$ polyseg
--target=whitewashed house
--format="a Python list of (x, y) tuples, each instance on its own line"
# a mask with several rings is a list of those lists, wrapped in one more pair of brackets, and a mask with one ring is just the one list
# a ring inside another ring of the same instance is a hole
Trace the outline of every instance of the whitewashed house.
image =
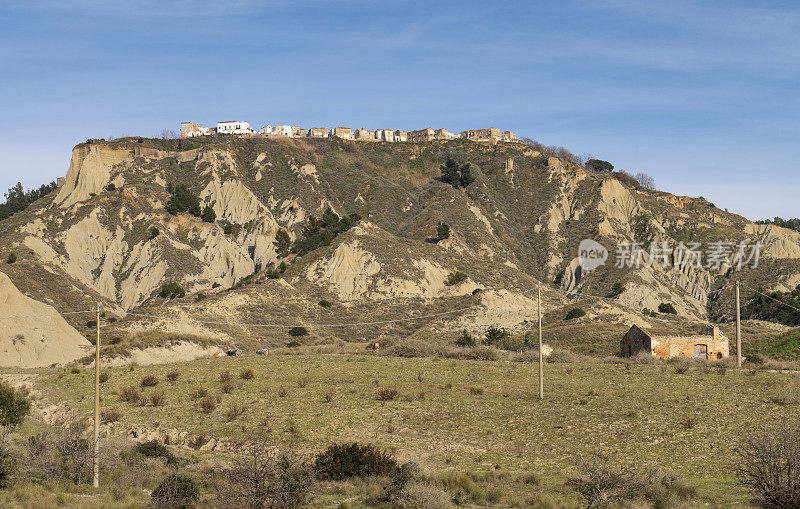
[(250, 126), (248, 122), (240, 121), (222, 121), (217, 123), (217, 134), (248, 134), (254, 132)]
[(266, 135), (270, 135), (274, 134), (274, 127), (270, 125), (266, 125), (261, 128), (260, 133)]

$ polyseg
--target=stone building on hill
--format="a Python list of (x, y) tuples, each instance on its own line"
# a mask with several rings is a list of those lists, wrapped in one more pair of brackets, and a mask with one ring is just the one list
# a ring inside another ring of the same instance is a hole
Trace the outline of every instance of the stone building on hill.
[(663, 359), (668, 359), (677, 357), (694, 358), (709, 360), (716, 360), (725, 358), (729, 356), (729, 339), (719, 331), (717, 326), (708, 326), (703, 334), (688, 336), (656, 336), (633, 324), (620, 342), (621, 353), (622, 357), (632, 357), (642, 353)]
[(492, 142), (501, 141), (502, 137), (502, 133), (499, 129), (492, 127), (484, 129), (479, 129), (463, 131), (460, 133), (460, 137), (474, 141), (485, 142)]
[(333, 131), (332, 135), (344, 139), (353, 139), (353, 134), (350, 128), (346, 127), (335, 127)]
[(427, 128), (425, 129), (410, 131), (407, 134), (407, 141), (412, 142), (420, 142), (431, 141), (435, 139), (435, 131), (431, 128)]

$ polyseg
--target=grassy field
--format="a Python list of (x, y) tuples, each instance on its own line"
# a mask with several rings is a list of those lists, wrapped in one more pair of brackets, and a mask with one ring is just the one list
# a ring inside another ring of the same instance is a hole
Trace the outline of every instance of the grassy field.
[[(298, 354), (215, 359), (168, 365), (112, 369), (104, 388), (103, 405), (120, 410), (122, 428), (144, 427), (179, 430), (223, 439), (241, 437), (253, 432), (267, 433), (277, 441), (289, 440), (309, 455), (339, 441), (372, 442), (393, 452), (402, 461), (414, 460), (425, 472), (500, 473), (517, 476), (533, 473), (540, 475), (545, 489), (561, 490), (577, 459), (599, 452), (626, 464), (651, 465), (683, 475), (705, 500), (725, 506), (747, 504), (748, 494), (736, 485), (732, 472), (737, 442), (744, 434), (789, 415), (798, 416), (798, 405), (779, 405), (772, 398), (787, 386), (799, 383), (793, 374), (696, 366), (681, 374), (674, 364), (612, 364), (606, 363), (546, 364), (545, 401), (537, 400), (537, 364), (421, 358), (409, 359), (369, 355), (314, 355)], [(37, 385), (49, 402), (69, 402), (69, 406), (88, 412), (92, 405), (92, 371), (75, 372), (47, 372)], [(125, 386), (136, 386), (146, 397), (162, 390), (167, 398), (163, 406), (143, 406), (121, 401), (119, 394)], [(190, 395), (201, 387), (220, 397), (218, 407), (210, 413), (203, 413)], [(245, 412), (229, 422), (227, 414), (232, 405), (243, 405)], [(149, 374), (158, 378), (157, 386), (140, 388), (141, 380)], [(220, 377), (228, 370), (234, 382), (225, 394)], [(397, 396), (380, 398), (379, 393), (385, 388), (397, 390)], [(167, 373), (176, 369), (180, 374), (176, 381), (167, 381)], [(248, 369), (254, 373), (250, 380), (240, 377)]]

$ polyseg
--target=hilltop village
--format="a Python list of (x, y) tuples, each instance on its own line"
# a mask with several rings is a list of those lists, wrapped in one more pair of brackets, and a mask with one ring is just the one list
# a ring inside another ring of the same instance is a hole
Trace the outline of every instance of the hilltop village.
[(217, 123), (216, 127), (207, 127), (193, 122), (180, 122), (181, 138), (189, 138), (199, 136), (210, 136), (216, 134), (247, 135), (280, 136), (299, 138), (305, 137), (316, 138), (337, 137), (343, 139), (362, 141), (406, 142), (418, 142), (438, 140), (447, 140), (463, 138), (474, 141), (494, 143), (499, 142), (513, 142), (518, 140), (514, 132), (497, 129), (493, 127), (482, 129), (465, 130), (458, 133), (452, 133), (445, 129), (436, 129), (428, 128), (406, 132), (402, 130), (382, 129), (372, 130), (364, 128), (359, 128), (354, 131), (347, 127), (313, 127), (305, 129), (292, 125), (265, 125), (257, 133), (248, 122), (240, 121), (222, 121)]

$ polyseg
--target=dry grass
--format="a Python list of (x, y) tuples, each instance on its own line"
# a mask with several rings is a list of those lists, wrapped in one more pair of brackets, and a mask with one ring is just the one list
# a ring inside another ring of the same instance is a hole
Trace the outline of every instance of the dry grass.
[[(798, 408), (772, 399), (791, 383), (791, 375), (764, 370), (754, 376), (727, 366), (726, 376), (719, 376), (717, 367), (690, 369), (678, 376), (670, 363), (634, 364), (627, 370), (624, 363), (550, 363), (545, 365), (545, 401), (537, 400), (536, 368), (529, 363), (355, 355), (306, 355), (300, 354), (199, 360), (180, 364), (181, 377), (170, 387), (170, 396), (162, 407), (128, 407), (120, 419), (124, 426), (146, 426), (153, 422), (197, 436), (237, 438), (271, 416), (267, 423), (277, 440), (293, 440), (309, 454), (337, 440), (369, 441), (434, 470), (451, 469), (464, 472), (485, 471), (488, 465), (513, 474), (536, 472), (546, 487), (565, 482), (575, 456), (598, 452), (632, 463), (657, 466), (682, 474), (701, 494), (726, 506), (748, 500), (743, 489), (736, 486), (730, 466), (741, 430), (760, 426)], [(91, 408), (91, 372), (68, 376), (46, 375), (40, 390), (49, 398), (89, 412)], [(162, 379), (175, 366), (139, 366), (134, 372), (114, 368), (104, 388), (122, 394), (128, 386), (137, 389), (141, 377), (150, 374)], [(225, 371), (237, 373), (251, 368), (259, 384), (246, 384), (229, 394), (210, 395), (199, 389), (201, 382), (218, 379)], [(248, 408), (230, 424), (225, 412), (235, 404)], [(394, 397), (381, 400), (377, 392), (384, 389)], [(306, 387), (296, 387), (300, 379), (306, 379)], [(193, 404), (190, 394), (204, 403)], [(336, 397), (326, 405), (328, 393)], [(481, 395), (470, 387), (484, 389)]]

